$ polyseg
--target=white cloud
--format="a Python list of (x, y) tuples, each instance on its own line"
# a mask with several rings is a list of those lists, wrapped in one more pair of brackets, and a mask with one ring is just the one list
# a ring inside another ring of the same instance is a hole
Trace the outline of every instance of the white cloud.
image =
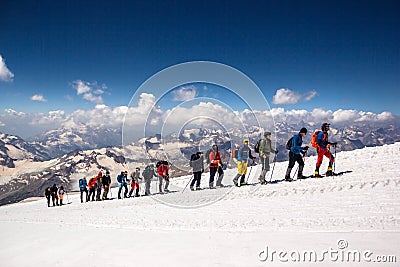
[(104, 84), (100, 87), (98, 86), (97, 82), (95, 82), (91, 83), (80, 80), (75, 80), (77, 81), (72, 82), (72, 86), (76, 91), (77, 95), (82, 95), (82, 98), (86, 100), (97, 104), (101, 104), (103, 103), (103, 99), (101, 95), (105, 93), (105, 89), (108, 87)]
[(286, 105), (295, 104), (301, 99), (301, 95), (287, 88), (282, 88), (277, 90), (275, 95), (273, 97), (273, 104), (282, 104)]
[(302, 95), (294, 91), (287, 88), (281, 88), (276, 91), (276, 93), (273, 97), (273, 99), (272, 103), (274, 104), (291, 105), (295, 104), (300, 101), (300, 100), (309, 101), (318, 95), (317, 91), (313, 90), (306, 93)]
[(307, 101), (309, 101), (316, 96), (317, 96), (317, 92), (314, 90), (307, 92), (304, 96), (304, 100)]
[(43, 95), (39, 94), (36, 94), (30, 97), (32, 98), (29, 98), (33, 101), (43, 102), (47, 102), (47, 100)]
[(355, 110), (345, 110), (339, 109), (333, 113), (333, 121), (337, 123), (349, 121), (354, 121), (360, 118), (361, 117), (359, 113)]
[(395, 118), (393, 114), (389, 112), (376, 113), (353, 110), (346, 110), (340, 109), (335, 111), (316, 108), (311, 111), (293, 109), (289, 111), (279, 107), (270, 110), (242, 111), (233, 111), (217, 103), (207, 102), (201, 102), (195, 105), (187, 107), (181, 106), (168, 110), (163, 110), (157, 106), (155, 96), (147, 93), (142, 93), (136, 105), (128, 107), (126, 106), (110, 107), (99, 102), (94, 108), (87, 110), (76, 110), (71, 113), (67, 113), (62, 110), (55, 110), (44, 113), (26, 113), (8, 109), (4, 113), (0, 113), (1, 131), (13, 134), (33, 136), (44, 131), (61, 127), (78, 128), (82, 125), (87, 125), (93, 127), (121, 128), (124, 124), (124, 136), (126, 130), (134, 137), (143, 136), (144, 130), (142, 126), (146, 125), (156, 130), (162, 129), (169, 131), (179, 129), (187, 123), (201, 127), (221, 125), (227, 129), (234, 127), (241, 127), (243, 123), (250, 126), (256, 125), (255, 114), (263, 127), (270, 127), (273, 121), (277, 123), (304, 123), (318, 127), (324, 122), (331, 122), (335, 128), (344, 125), (352, 125), (357, 122), (367, 123), (382, 122)]
[(91, 91), (90, 83), (81, 80), (77, 80), (72, 83), (74, 88), (76, 89), (77, 93), (77, 95), (80, 95)]
[(23, 112), (19, 112), (12, 109), (5, 109), (5, 112), (10, 115), (15, 116), (22, 116), (27, 115)]
[(9, 82), (13, 81), (14, 75), (8, 68), (6, 65), (5, 61), (2, 56), (1, 54), (0, 57), (0, 80), (2, 81)]
[(104, 93), (104, 90), (100, 89), (97, 89), (92, 92), (95, 94), (100, 95)]
[(173, 97), (173, 101), (187, 101), (191, 100), (195, 98), (197, 93), (196, 87), (192, 85), (188, 86), (180, 87), (180, 88), (173, 91), (172, 90)]
[(84, 99), (91, 102), (98, 104), (104, 103), (103, 102), (102, 96), (96, 96), (91, 93), (86, 93), (83, 95), (83, 99)]
[(394, 115), (390, 112), (383, 112), (379, 114), (377, 114), (377, 120), (381, 121), (390, 120), (388, 119), (393, 119), (394, 117)]

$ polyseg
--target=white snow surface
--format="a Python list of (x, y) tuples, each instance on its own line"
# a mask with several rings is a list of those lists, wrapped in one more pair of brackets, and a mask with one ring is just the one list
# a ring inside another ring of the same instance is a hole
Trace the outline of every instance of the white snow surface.
[[(353, 171), (340, 176), (264, 185), (252, 185), (240, 187), (228, 187), (197, 191), (183, 190), (190, 177), (177, 177), (171, 179), (170, 189), (177, 192), (162, 195), (97, 202), (80, 203), (78, 193), (70, 192), (64, 201), (70, 204), (60, 207), (47, 207), (45, 199), (37, 199), (0, 207), (0, 266), (201, 266), (279, 266), (283, 265), (308, 266), (398, 266), (400, 259), (400, 180), (399, 162), (400, 143), (337, 153), (336, 172)], [(324, 262), (280, 262), (276, 254), (274, 260), (260, 261), (260, 253), (267, 248), (271, 251), (300, 251), (313, 250), (321, 256), (324, 250), (335, 249), (341, 252), (352, 250), (363, 252), (367, 250), (372, 252), (371, 260), (377, 260), (375, 256), (390, 255), (396, 257), (397, 263), (333, 261), (325, 258)], [(275, 163), (273, 181), (282, 180), (287, 166), (287, 162)], [(304, 174), (311, 174), (314, 169), (316, 157), (308, 157)], [(248, 170), (250, 183), (256, 182), (260, 169), (260, 165)], [(223, 184), (230, 185), (235, 174), (235, 170), (226, 170)], [(208, 172), (202, 176), (202, 187), (206, 187), (209, 176)], [(341, 241), (348, 245), (345, 249), (338, 248)], [(326, 170), (327, 162), (326, 157), (320, 170)], [(156, 192), (157, 184), (155, 180), (152, 185), (152, 192)], [(111, 196), (116, 197), (118, 188), (113, 188)], [(266, 175), (270, 179), (271, 171)]]

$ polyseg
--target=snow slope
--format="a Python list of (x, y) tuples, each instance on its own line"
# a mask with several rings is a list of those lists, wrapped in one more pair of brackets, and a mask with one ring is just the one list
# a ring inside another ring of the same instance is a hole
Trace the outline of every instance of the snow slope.
[[(294, 262), (290, 259), (287, 265), (304, 266), (397, 266), (400, 259), (400, 173), (398, 168), (400, 148), (400, 143), (380, 147), (368, 148), (337, 154), (336, 171), (353, 171), (342, 176), (317, 179), (308, 179), (291, 183), (283, 182), (261, 186), (226, 187), (212, 190), (192, 191), (183, 189), (189, 177), (172, 178), (170, 189), (178, 192), (163, 195), (98, 202), (80, 203), (78, 194), (70, 192), (68, 199), (71, 203), (62, 207), (47, 208), (44, 198), (0, 207), (0, 261), (2, 266), (224, 266), (279, 266), (283, 263), (277, 257), (263, 261), (267, 246), (269, 252), (283, 250), (287, 252), (315, 250), (318, 255), (329, 249), (344, 252), (356, 250), (364, 253), (367, 249), (373, 253), (370, 259), (377, 260), (377, 256), (397, 256), (397, 263), (353, 262), (325, 259), (321, 262)], [(288, 162), (276, 163), (272, 181), (282, 180)], [(306, 159), (305, 174), (312, 174), (316, 160), (314, 156)], [(258, 165), (251, 170), (249, 182), (256, 181), (260, 170)], [(235, 170), (226, 170), (224, 183), (228, 185), (235, 174)], [(208, 174), (203, 174), (202, 187), (208, 183)], [(117, 196), (117, 189), (113, 187), (112, 196)], [(152, 192), (156, 191), (157, 184), (154, 180)], [(321, 170), (326, 169), (326, 160)]]

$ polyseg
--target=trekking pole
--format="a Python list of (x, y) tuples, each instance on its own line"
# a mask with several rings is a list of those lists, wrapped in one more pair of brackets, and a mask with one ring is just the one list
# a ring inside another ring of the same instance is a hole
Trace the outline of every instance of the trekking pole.
[(67, 190), (65, 190), (65, 191), (67, 198), (67, 204), (71, 203), (69, 202), (69, 198)]
[(335, 160), (334, 158), (334, 171), (333, 172), (335, 173), (336, 159), (336, 146), (338, 145), (333, 146), (335, 147), (334, 156)]
[(252, 169), (253, 166), (250, 166), (250, 169), (249, 174), (246, 180), (246, 185), (248, 181), (249, 180)]
[(184, 188), (182, 192), (183, 193), (186, 189), (190, 182), (191, 182), (192, 178), (194, 178), (194, 174), (192, 174), (188, 182)]
[(271, 183), (272, 179), (275, 166), (276, 160), (276, 155), (278, 154), (275, 154), (273, 162), (273, 166), (270, 179), (269, 183)]

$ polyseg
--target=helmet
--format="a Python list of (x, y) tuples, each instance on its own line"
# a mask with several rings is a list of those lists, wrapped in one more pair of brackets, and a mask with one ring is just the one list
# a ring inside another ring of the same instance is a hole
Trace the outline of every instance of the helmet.
[(246, 137), (243, 141), (243, 143), (247, 143), (245, 142), (249, 143), (249, 139), (247, 138)]
[(328, 123), (323, 123), (321, 127), (321, 130), (324, 131), (328, 131), (330, 128), (330, 124)]

